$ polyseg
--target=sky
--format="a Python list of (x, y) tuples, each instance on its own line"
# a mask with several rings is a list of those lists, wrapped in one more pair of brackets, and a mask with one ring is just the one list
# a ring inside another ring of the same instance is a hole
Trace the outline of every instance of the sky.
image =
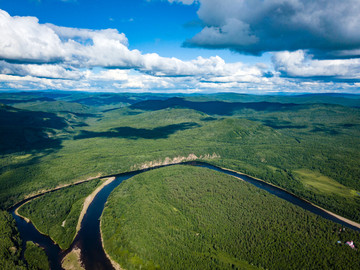
[(0, 91), (17, 90), (57, 90), (115, 92), (206, 93), (221, 92), (231, 92), (261, 94), (281, 92), (304, 93), (322, 93), (331, 92), (360, 94), (360, 0), (354, 0), (58, 0), (0, 0)]

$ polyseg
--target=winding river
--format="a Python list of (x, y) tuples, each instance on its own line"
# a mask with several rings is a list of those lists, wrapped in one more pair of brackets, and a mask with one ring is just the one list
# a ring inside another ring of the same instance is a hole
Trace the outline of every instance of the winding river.
[[(14, 206), (9, 210), (15, 219), (23, 244), (23, 251), (26, 241), (32, 241), (44, 248), (49, 258), (50, 266), (52, 270), (62, 269), (61, 261), (65, 255), (75, 247), (81, 248), (81, 258), (86, 270), (105, 269), (113, 269), (113, 268), (102, 247), (100, 232), (100, 217), (104, 208), (109, 195), (121, 182), (145, 171), (141, 170), (117, 175), (115, 180), (103, 188), (95, 197), (88, 209), (82, 221), (80, 230), (70, 248), (66, 251), (62, 251), (58, 245), (54, 244), (50, 238), (38, 232), (32, 224), (27, 222), (15, 214), (16, 209), (25, 202), (34, 198), (30, 198)], [(360, 231), (360, 228), (354, 226), (330, 214), (326, 211), (282, 189), (254, 178), (229, 170), (220, 168), (206, 163), (198, 162), (188, 162), (187, 165), (198, 166), (203, 167), (227, 174), (241, 179), (276, 196), (302, 208), (322, 217), (352, 229)], [(155, 169), (160, 167), (150, 168)]]

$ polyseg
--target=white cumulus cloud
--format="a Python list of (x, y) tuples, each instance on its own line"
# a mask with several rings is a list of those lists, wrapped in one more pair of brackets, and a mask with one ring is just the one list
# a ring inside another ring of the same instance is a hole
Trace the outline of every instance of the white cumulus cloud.
[(360, 58), (348, 59), (323, 60), (313, 59), (312, 55), (308, 55), (305, 51), (301, 50), (297, 51), (293, 52), (286, 51), (280, 52), (274, 54), (273, 59), (274, 65), (276, 70), (280, 72), (285, 76), (298, 77), (330, 77), (338, 79), (360, 79)]
[[(303, 89), (302, 81), (278, 76), (301, 77), (332, 76), (342, 78), (357, 78), (359, 62), (353, 59), (347, 60), (314, 60), (303, 51), (287, 52), (279, 52), (273, 56), (274, 69), (263, 64), (226, 63), (219, 55), (207, 58), (200, 57), (187, 61), (175, 58), (163, 57), (155, 53), (144, 54), (137, 50), (130, 50), (127, 36), (115, 29), (92, 30), (65, 27), (49, 24), (40, 24), (37, 18), (13, 16), (0, 9), (0, 89), (16, 89), (25, 90), (48, 89), (71, 90), (104, 91), (178, 91), (183, 92), (210, 91), (289, 91), (293, 89)], [(224, 5), (228, 0), (211, 2), (219, 8), (219, 13), (213, 12), (214, 17), (203, 17), (209, 26), (202, 31), (208, 36), (212, 36), (213, 43), (220, 47), (223, 42), (237, 46), (242, 42), (250, 46), (259, 42), (259, 36), (253, 34), (251, 24), (247, 23), (235, 16), (223, 20), (223, 9), (227, 8), (236, 15), (238, 11)], [(316, 82), (305, 86), (315, 91), (324, 86), (324, 82)], [(339, 84), (326, 84), (326, 88), (337, 89)], [(200, 0), (201, 6), (199, 13), (206, 7), (212, 10), (209, 6), (203, 5), (204, 0)], [(175, 1), (190, 5), (199, 1)], [(342, 84), (340, 88), (347, 88), (346, 84)]]
[[(155, 75), (166, 76), (190, 76), (202, 74), (215, 75), (222, 74), (230, 71), (229, 66), (219, 57), (213, 57), (206, 59), (200, 57), (191, 61), (183, 61), (179, 59), (162, 57), (155, 53), (147, 54), (143, 54), (137, 50), (130, 50), (128, 47), (128, 41), (125, 35), (114, 29), (96, 30), (70, 28), (66, 27), (61, 27), (49, 24), (40, 24), (36, 18), (32, 17), (12, 17), (4, 11), (0, 11), (0, 59), (7, 62), (11, 63), (15, 62), (25, 64), (29, 63), (48, 64), (56, 63), (67, 67), (78, 68), (90, 68), (94, 67), (117, 68), (132, 68)], [(238, 64), (236, 68), (246, 68), (245, 65)], [(232, 69), (235, 66), (230, 65)]]

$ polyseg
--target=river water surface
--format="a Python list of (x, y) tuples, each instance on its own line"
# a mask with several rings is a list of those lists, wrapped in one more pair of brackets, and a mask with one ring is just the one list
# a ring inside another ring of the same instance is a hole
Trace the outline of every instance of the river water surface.
[[(15, 214), (15, 209), (24, 202), (20, 203), (9, 210), (15, 219), (24, 247), (26, 241), (32, 241), (39, 244), (45, 251), (49, 258), (51, 269), (54, 270), (62, 269), (61, 264), (62, 258), (74, 247), (79, 247), (81, 250), (81, 258), (86, 270), (91, 270), (114, 269), (106, 256), (101, 243), (100, 228), (100, 218), (109, 195), (121, 182), (145, 171), (136, 171), (134, 172), (116, 175), (116, 179), (112, 182), (104, 187), (95, 197), (93, 201), (90, 205), (85, 215), (81, 224), (81, 228), (68, 251), (61, 251), (58, 245), (55, 245), (50, 238), (39, 233), (31, 223), (27, 223), (21, 218)], [(360, 231), (360, 229), (331, 215), (325, 211), (317, 207), (306, 201), (301, 199), (286, 191), (251, 177), (214, 166), (206, 163), (198, 162), (190, 162), (186, 165), (198, 166), (203, 167), (237, 177), (280, 198), (322, 217), (352, 229)]]

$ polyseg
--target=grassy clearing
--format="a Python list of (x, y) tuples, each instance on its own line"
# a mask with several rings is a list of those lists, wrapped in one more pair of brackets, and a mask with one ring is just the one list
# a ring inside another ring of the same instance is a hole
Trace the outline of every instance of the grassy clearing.
[(309, 189), (313, 189), (315, 192), (333, 195), (338, 195), (346, 197), (354, 197), (358, 196), (356, 191), (345, 186), (332, 179), (317, 172), (312, 171), (305, 169), (298, 170), (294, 170), (294, 173), (300, 180), (305, 186), (305, 187)]

